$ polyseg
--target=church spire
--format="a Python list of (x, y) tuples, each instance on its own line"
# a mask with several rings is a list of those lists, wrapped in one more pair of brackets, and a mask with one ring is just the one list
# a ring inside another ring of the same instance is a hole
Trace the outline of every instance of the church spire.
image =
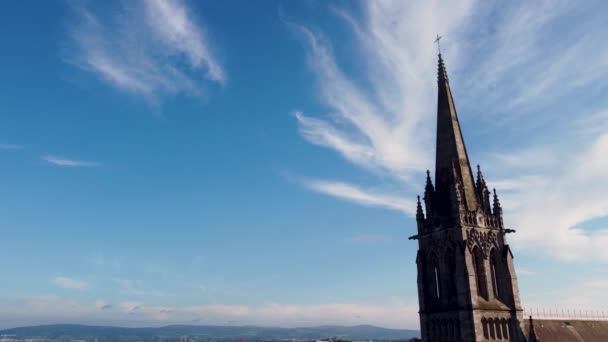
[(448, 184), (452, 175), (452, 163), (456, 163), (456, 169), (462, 188), (463, 201), (467, 209), (471, 211), (477, 209), (479, 205), (479, 200), (477, 195), (472, 173), (454, 102), (452, 96), (447, 73), (441, 53), (438, 55), (438, 85), (437, 120), (436, 166), (435, 183), (438, 188), (442, 183), (449, 188)]
[(430, 176), (430, 172), (431, 171), (427, 170), (427, 176), (425, 189), (424, 198), (425, 205), (427, 217), (431, 217), (434, 213), (434, 208), (433, 204), (435, 200), (435, 190)]
[(424, 213), (421, 205), (420, 196), (417, 196), (417, 205), (416, 218), (419, 220), (424, 220)]
[[(506, 242), (505, 234), (515, 231), (504, 228), (501, 204), (495, 191), (493, 199), (480, 166), (476, 168), (477, 180), (471, 169), (443, 59), (440, 51), (438, 61), (437, 135), (435, 180), (427, 170), (424, 198), (417, 197), (415, 213), (418, 233), (409, 238), (417, 241), (419, 249), (417, 254), (418, 290), (421, 337), (424, 341), (448, 340), (452, 341), (486, 341), (491, 334), (495, 341), (495, 329), (499, 338), (522, 342), (526, 338), (521, 324), (523, 317), (512, 253)], [(444, 329), (453, 324), (455, 329)]]
[(490, 193), (488, 189), (479, 164), (477, 166), (477, 175), (476, 188), (479, 201), (480, 199), (482, 209), (487, 213), (491, 213), (490, 198)]

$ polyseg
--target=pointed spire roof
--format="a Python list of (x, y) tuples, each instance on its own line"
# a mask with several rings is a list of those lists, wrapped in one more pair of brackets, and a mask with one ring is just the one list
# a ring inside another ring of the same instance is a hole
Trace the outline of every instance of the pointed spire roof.
[(430, 176), (430, 172), (429, 170), (425, 171), (427, 172), (426, 184), (425, 188), (426, 192), (432, 192), (434, 191), (434, 187)]
[(482, 173), (481, 168), (479, 164), (477, 164), (477, 180), (476, 184), (479, 190), (480, 189), (483, 187), (485, 187), (485, 180)]
[(418, 194), (417, 199), (417, 208), (416, 215), (417, 219), (424, 219), (424, 213), (421, 204), (420, 197)]
[(502, 211), (501, 205), (496, 192), (496, 190), (494, 187), (493, 192), (493, 206), (494, 214), (498, 214), (498, 211)]
[(447, 72), (441, 54), (438, 55), (438, 91), (437, 116), (436, 170), (435, 179), (436, 187), (441, 183), (448, 184), (452, 175), (452, 165), (454, 162), (458, 180), (461, 182), (463, 199), (468, 210), (476, 210), (479, 204), (474, 181), (454, 102), (449, 84)]

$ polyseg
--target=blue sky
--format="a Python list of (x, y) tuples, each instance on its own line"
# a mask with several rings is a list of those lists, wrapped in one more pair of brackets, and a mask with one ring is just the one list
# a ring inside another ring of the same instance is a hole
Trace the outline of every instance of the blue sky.
[(279, 326), (368, 323), (390, 327), (418, 328), (414, 243), (406, 239), (415, 231), (414, 198), (423, 190), (425, 169), (433, 169), (436, 92), (436, 33), (443, 34), (443, 51), (470, 158), (483, 167), (487, 181), (499, 191), (507, 225), (518, 230), (511, 238), (524, 308), (607, 309), (608, 174), (608, 52), (605, 2), (540, 1), (536, 2), (415, 2), (238, 1), (202, 2), (148, 1), (3, 2), (0, 13), (1, 61), (0, 206), (2, 290), (0, 296), (0, 327), (59, 322), (140, 326), (171, 324), (253, 324)]

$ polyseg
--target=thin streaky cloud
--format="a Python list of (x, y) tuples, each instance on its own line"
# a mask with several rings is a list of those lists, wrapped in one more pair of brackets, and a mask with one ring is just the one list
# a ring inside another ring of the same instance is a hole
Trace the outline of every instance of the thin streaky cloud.
[[(485, 141), (480, 163), (486, 171), (486, 179), (495, 185), (503, 202), (507, 223), (519, 231), (512, 239), (522, 248), (529, 248), (562, 260), (585, 260), (608, 261), (608, 253), (601, 246), (608, 243), (608, 232), (600, 226), (592, 230), (581, 228), (585, 222), (608, 216), (608, 182), (604, 176), (608, 173), (607, 101), (598, 94), (608, 87), (608, 46), (601, 43), (605, 34), (605, 20), (596, 8), (601, 2), (580, 4), (564, 1), (513, 2), (498, 8), (495, 3), (468, 1), (411, 3), (407, 2), (370, 2), (363, 2), (362, 18), (339, 8), (334, 11), (350, 27), (357, 42), (356, 52), (368, 66), (352, 79), (343, 69), (341, 61), (334, 55), (330, 38), (308, 27), (295, 25), (302, 36), (311, 71), (317, 77), (320, 102), (327, 108), (326, 113), (308, 113), (304, 108), (293, 113), (301, 135), (308, 142), (337, 152), (346, 160), (378, 177), (382, 187), (372, 192), (357, 184), (350, 184), (334, 176), (334, 181), (321, 180), (303, 184), (316, 191), (359, 204), (398, 210), (413, 215), (415, 195), (424, 189), (424, 170), (433, 168), (432, 153), (434, 149), (434, 113), (436, 109), (436, 50), (432, 43), (436, 32), (443, 33), (445, 43), (442, 48), (473, 163), (478, 144), (472, 145), (470, 141)], [(386, 191), (390, 182), (404, 193)]]
[(354, 185), (342, 182), (318, 180), (309, 180), (304, 182), (305, 186), (315, 191), (343, 199), (367, 206), (376, 207), (381, 207), (401, 211), (410, 216), (414, 216), (415, 203), (401, 197), (371, 190), (363, 189)]
[(84, 313), (89, 317), (106, 320), (127, 321), (134, 317), (147, 322), (170, 324), (185, 324), (199, 318), (207, 324), (224, 324), (229, 321), (255, 325), (312, 326), (327, 324), (339, 325), (370, 324), (393, 328), (414, 327), (418, 325), (418, 317), (416, 313), (417, 303), (405, 302), (395, 299), (374, 303), (335, 302), (300, 304), (269, 302), (258, 304), (197, 304), (164, 306), (136, 300), (124, 300), (109, 309), (100, 309), (108, 303), (100, 300), (93, 303), (52, 296), (37, 296), (23, 302), (12, 304), (8, 309), (15, 314), (35, 312), (41, 317), (75, 320)]
[(157, 0), (155, 1), (145, 1), (145, 7), (149, 27), (157, 33), (157, 35), (166, 47), (173, 50), (174, 54), (183, 54), (189, 59), (192, 67), (197, 69), (202, 68), (207, 69), (207, 77), (212, 80), (221, 83), (226, 83), (226, 76), (224, 71), (210, 50), (209, 42), (202, 26), (196, 23), (195, 19), (191, 16), (192, 10), (188, 8), (184, 2), (180, 1)]
[(88, 287), (88, 283), (84, 281), (72, 278), (61, 276), (57, 276), (50, 279), (49, 280), (51, 283), (55, 285), (66, 289), (83, 290), (87, 288)]
[[(364, 2), (364, 19), (358, 21), (344, 11), (337, 9), (336, 13), (352, 28), (358, 43), (356, 50), (369, 65), (361, 74), (372, 88), (367, 88), (347, 75), (334, 55), (331, 43), (327, 37), (305, 26), (290, 24), (303, 39), (309, 67), (318, 80), (319, 95), (328, 112), (316, 115), (306, 114), (304, 109), (294, 111), (300, 134), (310, 143), (328, 148), (337, 152), (349, 162), (393, 182), (398, 189), (412, 189), (420, 184), (412, 178), (430, 165), (433, 139), (430, 120), (425, 119), (433, 110), (435, 93), (432, 76), (436, 71), (434, 45), (427, 42), (432, 42), (438, 29), (449, 31), (466, 21), (473, 2), (466, 1), (462, 3), (438, 6), (430, 2), (419, 6), (406, 2)], [(408, 195), (367, 190), (360, 186), (340, 181), (317, 180), (303, 183), (309, 188), (322, 193), (364, 205), (395, 209), (413, 216), (416, 203)]]
[(83, 160), (71, 159), (50, 155), (46, 155), (41, 157), (44, 160), (50, 164), (57, 166), (64, 167), (98, 167), (102, 165), (97, 162), (87, 161)]
[(66, 52), (65, 61), (83, 70), (94, 74), (107, 83), (122, 91), (142, 96), (150, 101), (157, 102), (167, 95), (182, 93), (193, 96), (202, 95), (205, 83), (225, 84), (227, 80), (226, 73), (213, 52), (210, 40), (202, 24), (191, 14), (195, 12), (182, 1), (148, 0), (137, 0), (132, 2), (124, 3), (108, 13), (99, 14), (91, 12), (87, 7), (74, 7), (74, 23), (68, 32), (72, 48)]
[(134, 280), (130, 279), (119, 278), (115, 278), (111, 280), (121, 287), (120, 293), (133, 296), (148, 297), (168, 297), (173, 296), (170, 294), (155, 290), (141, 289), (141, 281)]

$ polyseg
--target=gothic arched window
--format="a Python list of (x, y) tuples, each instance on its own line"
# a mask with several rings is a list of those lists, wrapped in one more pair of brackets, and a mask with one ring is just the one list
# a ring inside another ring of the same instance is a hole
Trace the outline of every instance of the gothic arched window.
[(455, 299), (457, 293), (456, 284), (456, 267), (455, 254), (453, 250), (449, 249), (446, 254), (445, 259), (446, 270), (447, 282), (447, 290), (446, 294), (450, 301)]
[(496, 318), (494, 321), (495, 325), (496, 333), (497, 340), (498, 338), (499, 340), (503, 338), (502, 335), (502, 330), (501, 323), (500, 319)]
[(485, 339), (489, 339), (489, 331), (488, 322), (486, 318), (482, 318), (482, 322), (483, 334)]
[(491, 276), (494, 296), (498, 298), (500, 297), (500, 285), (498, 275), (497, 265), (499, 262), (497, 253), (495, 249), (492, 249), (490, 256)]
[(438, 299), (441, 295), (441, 288), (440, 290), (441, 282), (441, 277), (438, 259), (437, 258), (433, 253), (430, 257), (431, 275), (432, 282), (431, 283), (431, 292), (433, 297)]
[(438, 265), (435, 265), (433, 271), (435, 287), (435, 294), (436, 298), (440, 298), (440, 278), (439, 269)]
[(454, 332), (454, 322), (451, 318), (448, 322), (448, 336), (450, 337), (454, 337), (455, 333)]
[(476, 246), (473, 250), (472, 254), (473, 256), (473, 264), (475, 271), (476, 283), (477, 287), (478, 295), (488, 300), (488, 295), (486, 278), (485, 271), (484, 258), (481, 251), (479, 247)]
[(509, 338), (508, 324), (507, 320), (503, 318), (502, 320), (501, 318), (501, 322), (502, 332), (503, 338), (508, 340)]
[(495, 339), (496, 337), (495, 327), (495, 323), (494, 319), (490, 318), (488, 321), (490, 335), (490, 339)]

